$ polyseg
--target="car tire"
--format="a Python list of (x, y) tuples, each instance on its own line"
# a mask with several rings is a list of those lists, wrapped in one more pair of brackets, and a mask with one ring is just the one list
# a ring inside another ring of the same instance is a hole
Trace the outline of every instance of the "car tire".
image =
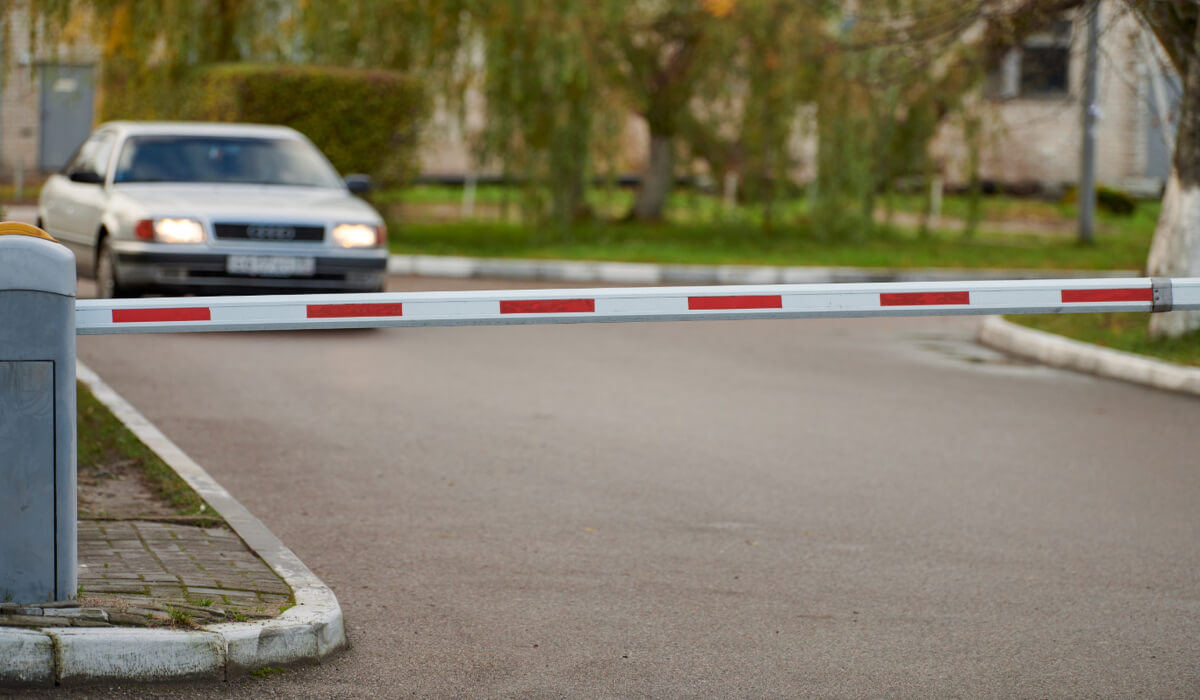
[(95, 274), (97, 298), (121, 298), (130, 296), (129, 291), (118, 282), (112, 249), (109, 241), (106, 237), (101, 243), (97, 253)]

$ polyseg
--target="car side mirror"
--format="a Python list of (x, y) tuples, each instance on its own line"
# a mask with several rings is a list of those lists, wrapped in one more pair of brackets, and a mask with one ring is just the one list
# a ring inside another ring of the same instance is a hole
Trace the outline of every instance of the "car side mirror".
[(369, 175), (361, 174), (353, 174), (345, 176), (344, 181), (349, 190), (352, 194), (361, 196), (370, 193), (372, 186), (372, 182)]
[(87, 170), (80, 170), (76, 171), (72, 171), (68, 176), (71, 181), (87, 184), (102, 184), (104, 179), (101, 175), (93, 171)]

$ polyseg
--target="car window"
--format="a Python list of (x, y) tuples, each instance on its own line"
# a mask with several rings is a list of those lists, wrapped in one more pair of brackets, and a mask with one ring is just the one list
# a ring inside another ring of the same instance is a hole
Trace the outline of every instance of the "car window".
[(117, 163), (114, 181), (120, 183), (149, 182), (183, 182), (281, 185), (319, 187), (341, 187), (341, 180), (322, 155), (308, 142), (296, 139), (250, 138), (195, 136), (154, 135), (132, 137), (126, 140)]
[(114, 136), (111, 132), (105, 131), (93, 135), (88, 140), (84, 142), (65, 168), (64, 173), (68, 175), (76, 173), (92, 173), (103, 178), (107, 173), (107, 168), (114, 144)]

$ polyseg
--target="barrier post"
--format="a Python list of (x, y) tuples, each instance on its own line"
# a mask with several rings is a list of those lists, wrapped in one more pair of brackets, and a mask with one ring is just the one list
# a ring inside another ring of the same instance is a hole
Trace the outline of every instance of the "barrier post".
[(76, 412), (75, 357), (75, 260), (72, 252), (32, 225), (0, 222), (0, 603), (32, 603), (76, 598), (77, 590)]

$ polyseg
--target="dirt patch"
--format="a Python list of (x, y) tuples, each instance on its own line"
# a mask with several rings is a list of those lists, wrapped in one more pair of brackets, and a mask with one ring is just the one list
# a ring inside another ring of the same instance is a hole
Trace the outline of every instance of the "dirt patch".
[[(979, 230), (984, 233), (1017, 235), (1028, 234), (1050, 237), (1067, 237), (1077, 235), (1078, 222), (1059, 219), (1053, 220), (1031, 216), (1018, 219), (986, 219), (980, 222)], [(914, 229), (920, 225), (922, 219), (919, 215), (909, 212), (893, 211), (890, 216), (891, 223)], [(927, 222), (933, 228), (955, 230), (963, 230), (966, 224), (962, 220), (946, 216), (942, 216)], [(881, 223), (887, 220), (887, 213), (881, 210), (876, 212), (876, 219)]]
[(113, 459), (90, 465), (81, 465), (78, 471), (78, 491), (79, 517), (83, 519), (127, 519), (174, 520), (179, 517), (178, 513), (147, 484), (137, 460), (129, 459)]
[(212, 526), (224, 523), (184, 481), (151, 450), (139, 441), (83, 384), (79, 384), (77, 395), (78, 420), (77, 489), (80, 520), (147, 520)]

